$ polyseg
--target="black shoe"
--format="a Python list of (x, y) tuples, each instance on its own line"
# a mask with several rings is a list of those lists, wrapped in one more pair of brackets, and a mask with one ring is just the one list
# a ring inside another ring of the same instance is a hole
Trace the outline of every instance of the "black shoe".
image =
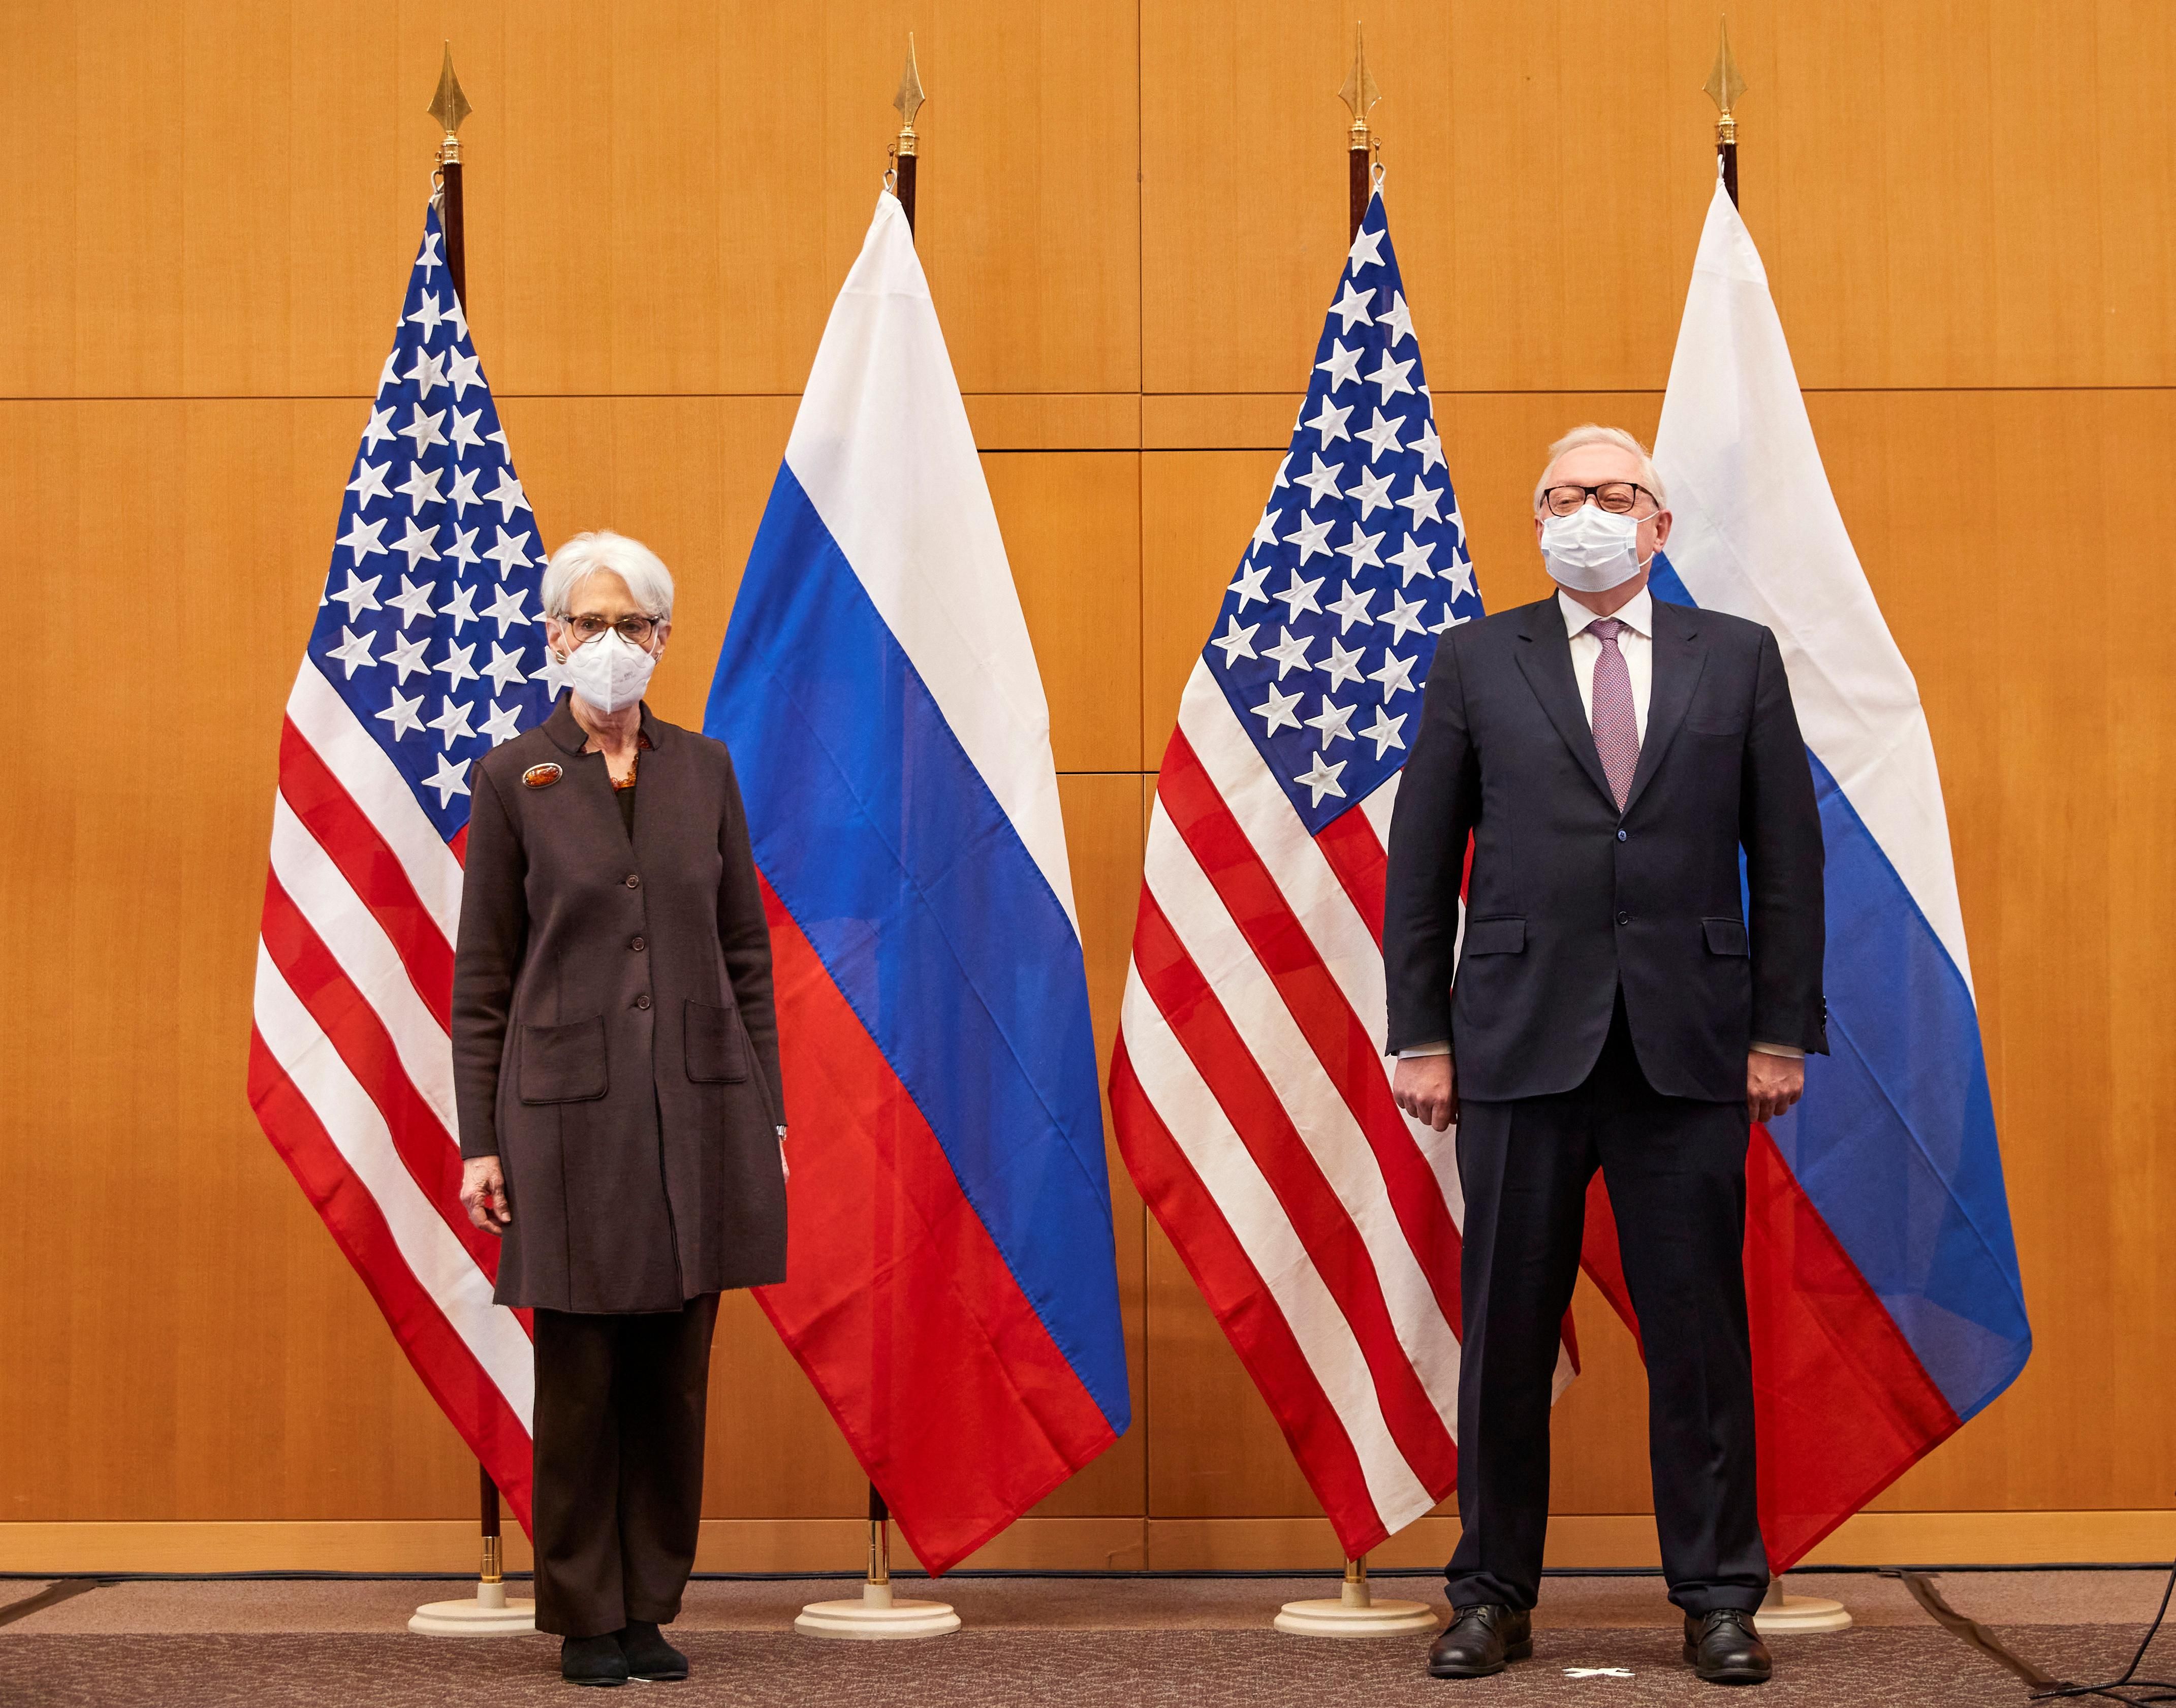
[(568, 1683), (585, 1686), (608, 1687), (622, 1685), (630, 1678), (629, 1668), (616, 1635), (607, 1634), (587, 1637), (564, 1637), (562, 1646), (562, 1677)]
[(1768, 1682), (1773, 1671), (1771, 1656), (1755, 1631), (1752, 1613), (1728, 1608), (1713, 1610), (1701, 1615), (1684, 1614), (1683, 1656), (1702, 1680), (1719, 1684), (1760, 1684)]
[(657, 1624), (631, 1619), (617, 1637), (624, 1657), (627, 1676), (635, 1679), (658, 1682), (684, 1680), (688, 1676), (689, 1664), (685, 1655), (666, 1642)]
[(1508, 1662), (1529, 1658), (1533, 1654), (1530, 1614), (1500, 1604), (1483, 1603), (1454, 1607), (1452, 1623), (1432, 1645), (1428, 1667), (1429, 1676), (1442, 1678), (1480, 1678), (1502, 1673)]

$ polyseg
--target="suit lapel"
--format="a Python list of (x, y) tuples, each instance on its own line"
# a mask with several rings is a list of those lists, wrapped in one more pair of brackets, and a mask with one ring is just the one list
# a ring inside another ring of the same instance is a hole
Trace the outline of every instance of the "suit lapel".
[(1561, 609), (1553, 597), (1527, 608), (1518, 660), (1523, 673), (1564, 742), (1612, 808), (1615, 802), (1603, 770), (1572, 666)]
[(1687, 714), (1705, 662), (1705, 652), (1700, 644), (1696, 617), (1687, 610), (1657, 601), (1653, 607), (1655, 616), (1651, 649), (1651, 683), (1647, 725), (1624, 811), (1629, 815), (1655, 774)]

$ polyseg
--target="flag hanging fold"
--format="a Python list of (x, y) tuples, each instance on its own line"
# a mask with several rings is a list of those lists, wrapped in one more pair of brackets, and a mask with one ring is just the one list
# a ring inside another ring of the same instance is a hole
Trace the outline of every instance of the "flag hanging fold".
[(1753, 1136), (1746, 1259), (1754, 1341), (1763, 1527), (1775, 1569), (1783, 1569), (2004, 1390), (2031, 1352), (1934, 750), (1915, 683), (1878, 609), (1830, 490), (1761, 262), (1735, 207), (1718, 184), (1700, 242), (1657, 435), (1656, 459), (1676, 519), (1651, 580), (1657, 596), (1754, 619), (1776, 632), (1810, 757), (1826, 843), (1828, 1056), (1809, 1058), (1803, 1101)]
[(789, 1281), (757, 1294), (925, 1565), (948, 1569), (1104, 1450), (1129, 1426), (1129, 1407), (1092, 1031), (1042, 687), (957, 383), (903, 211), (887, 191), (830, 318), (742, 583), (711, 691), (704, 729), (732, 749), (770, 916), (790, 1138)]
[(425, 1384), (527, 1526), (530, 1510), (533, 1363), (525, 1316), (492, 1303), (498, 1248), (462, 1211), (448, 1015), (473, 759), (546, 716), (555, 697), (537, 607), (542, 550), (441, 251), (443, 234), (433, 204), (345, 496), (317, 620), (285, 713), (253, 1008), (248, 1094), (262, 1125), (372, 1292)]
[(1187, 688), (1161, 770), (1110, 1096), (1119, 1143), (1133, 1176), (1264, 1396), (1351, 1558), (1427, 1512), (1455, 1487), (1461, 1202), (1452, 1141), (1398, 1112), (1379, 1047), (1385, 1024), (1382, 932), (1387, 827), (1438, 634), (1483, 613), (1379, 193), (1372, 199), (1341, 276), (1292, 443)]

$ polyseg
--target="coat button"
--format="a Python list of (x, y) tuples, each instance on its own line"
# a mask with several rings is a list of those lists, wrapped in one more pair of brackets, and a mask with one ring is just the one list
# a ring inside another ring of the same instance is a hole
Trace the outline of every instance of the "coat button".
[(1618, 829), (1616, 833), (1616, 839), (1620, 842), (1627, 841), (1627, 832), (1622, 829)]
[(642, 952), (645, 948), (645, 940), (639, 935), (632, 938), (629, 944), (631, 950), (637, 952)]
[(646, 993), (637, 996), (634, 1005), (638, 1009), (646, 1010), (651, 1007), (651, 998)]
[(639, 875), (631, 873), (624, 880), (626, 887), (631, 889), (639, 889), (640, 885), (640, 879)]
[(1628, 911), (1619, 911), (1616, 917), (1616, 923), (1620, 926), (1628, 926), (1631, 922), (1631, 917)]

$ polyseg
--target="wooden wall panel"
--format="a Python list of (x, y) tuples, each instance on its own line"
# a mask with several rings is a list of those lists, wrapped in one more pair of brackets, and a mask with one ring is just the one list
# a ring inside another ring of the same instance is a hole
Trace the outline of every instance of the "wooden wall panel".
[[(66, 613), (30, 658), (30, 700), (68, 732), (63, 762), (33, 759), (0, 826), (0, 1020), (13, 1047), (0, 1112), (0, 1520), (420, 1520), (466, 1514), (473, 1470), (245, 1107), (242, 1069), (278, 718), (423, 207), (438, 42), (451, 37), (468, 92), (472, 323), (546, 540), (606, 525), (648, 539), (679, 575), (678, 628), (654, 698), (666, 716), (699, 723), (719, 641), (825, 313), (868, 226), (907, 29), (930, 91), (919, 237), (1047, 683), (1098, 1035), (1107, 1063), (1138, 884), (1146, 798), (1183, 683), (1275, 470), (1344, 242), (1341, 80), (1354, 12), (1366, 12), (1395, 229), (1484, 596), (1498, 609), (1543, 593), (1525, 498), (1546, 442), (1590, 417), (1652, 432), (1709, 182), (1711, 7), (1147, 0), (773, 7), (298, 0), (30, 0), (0, 11), (0, 140), (21, 160), (0, 268), (0, 521), (29, 560), (21, 602)], [(2166, 828), (2176, 687), (2152, 629), (2176, 558), (2152, 530), (2161, 448), (2176, 427), (2176, 110), (2160, 97), (2176, 16), (2157, 0), (1758, 1), (1731, 17), (1743, 67), (1745, 210), (1768, 267), (1841, 509), (1923, 695), (1941, 763), (2037, 1352), (2017, 1387), (1878, 1503), (1889, 1511), (2166, 1508), (2176, 1170), (2159, 1108), (2176, 1066), (2176, 852)], [(1135, 1428), (1044, 1508), (1058, 1521), (1305, 1517), (1311, 1505), (1273, 1424), (1112, 1156)], [(721, 1520), (851, 1519), (862, 1499), (857, 1470), (749, 1300), (721, 1318), (706, 1511)], [(1557, 1509), (1608, 1515), (1645, 1508), (1644, 1390), (1628, 1338), (1583, 1292), (1586, 1373), (1557, 1410)]]
[[(1684, 0), (1562, 8), (1543, 0), (1492, 6), (1150, 1), (1143, 6), (1145, 388), (1151, 392), (1287, 390), (1302, 380), (1345, 232), (1336, 101), (1356, 13), (1363, 14), (1384, 98), (1377, 111), (1393, 233), (1437, 391), (1658, 389), (1667, 376), (1688, 267), (1711, 192), (1712, 108), (1700, 91), (1715, 51), (1716, 9)], [(1803, 382), (1811, 387), (2168, 384), (2176, 375), (2176, 328), (2167, 311), (2176, 112), (2140, 82), (2170, 52), (2170, 14), (2134, 1), (1822, 5), (1762, 1), (1730, 10), (1733, 44), (1750, 88), (1739, 112), (1744, 209), (1770, 270)], [(1248, 313), (1227, 312), (1234, 288), (1245, 290)]]

